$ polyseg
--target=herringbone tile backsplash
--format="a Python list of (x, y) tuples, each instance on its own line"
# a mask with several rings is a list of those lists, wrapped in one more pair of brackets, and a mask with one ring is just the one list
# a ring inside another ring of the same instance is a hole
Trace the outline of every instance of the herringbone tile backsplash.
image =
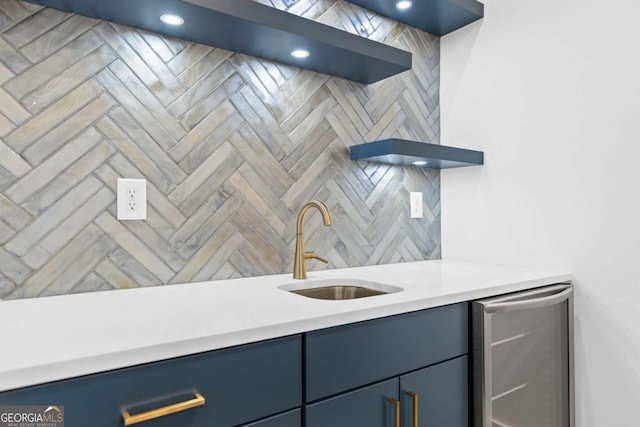
[[(440, 177), (438, 171), (350, 162), (348, 146), (391, 136), (439, 143), (439, 39), (339, 0), (261, 1), (265, 3), (413, 52), (413, 70), (369, 86), (189, 42), (172, 39), (15, 0), (0, 0), (0, 298), (12, 299), (281, 273), (292, 271), (296, 213), (308, 199), (324, 200), (333, 214), (334, 226), (323, 228), (319, 214), (310, 211), (306, 224), (306, 247), (328, 257), (333, 268), (440, 258)], [(115, 215), (115, 190), (117, 177), (148, 179), (148, 221), (118, 221)], [(409, 220), (408, 191), (423, 191), (425, 219)], [(328, 267), (310, 261), (309, 271)]]

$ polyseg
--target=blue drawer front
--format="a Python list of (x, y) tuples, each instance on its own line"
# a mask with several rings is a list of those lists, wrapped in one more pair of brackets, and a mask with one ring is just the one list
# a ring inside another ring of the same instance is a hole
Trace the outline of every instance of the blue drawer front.
[(418, 394), (419, 422), (418, 427), (444, 426), (449, 427), (469, 427), (468, 376), (468, 356), (462, 356), (400, 377), (400, 384), (403, 420), (403, 427), (413, 427), (413, 400), (406, 392), (412, 392)]
[(266, 419), (253, 423), (242, 426), (245, 427), (301, 427), (301, 409), (296, 410), (292, 411)]
[(389, 427), (394, 425), (395, 408), (387, 399), (392, 398), (398, 398), (398, 390), (399, 384), (398, 379), (393, 379), (370, 386), (313, 404), (305, 406), (305, 427)]
[(309, 402), (378, 381), (468, 353), (468, 303), (447, 306), (342, 326), (313, 332), (306, 334), (305, 361), (306, 389), (305, 401)]
[(0, 405), (65, 405), (65, 425), (72, 427), (110, 427), (123, 425), (121, 409), (144, 404), (144, 409), (130, 413), (143, 412), (193, 397), (193, 390), (200, 392), (206, 399), (206, 405), (142, 423), (143, 427), (188, 427), (203, 426), (232, 427), (301, 406), (301, 340), (300, 335), (164, 361), (141, 366), (8, 392), (0, 393)]

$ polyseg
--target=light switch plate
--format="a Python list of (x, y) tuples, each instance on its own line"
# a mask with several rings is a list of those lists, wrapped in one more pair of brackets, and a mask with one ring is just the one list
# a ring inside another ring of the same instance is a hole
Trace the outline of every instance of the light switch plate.
[(147, 198), (146, 179), (117, 179), (117, 220), (147, 220), (147, 209), (146, 202)]
[(411, 218), (416, 219), (423, 218), (423, 201), (422, 192), (410, 192), (410, 204)]

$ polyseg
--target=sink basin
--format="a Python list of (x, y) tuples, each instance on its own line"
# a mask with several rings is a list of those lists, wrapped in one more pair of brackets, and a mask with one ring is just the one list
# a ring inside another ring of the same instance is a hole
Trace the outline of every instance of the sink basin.
[(385, 292), (366, 288), (357, 286), (344, 286), (337, 285), (333, 286), (329, 286), (307, 289), (289, 291), (293, 293), (311, 298), (330, 300), (344, 300), (353, 299), (386, 294)]
[(348, 300), (383, 295), (402, 291), (402, 288), (381, 283), (354, 279), (325, 279), (321, 280), (308, 280), (282, 285), (279, 289), (310, 298), (326, 300)]

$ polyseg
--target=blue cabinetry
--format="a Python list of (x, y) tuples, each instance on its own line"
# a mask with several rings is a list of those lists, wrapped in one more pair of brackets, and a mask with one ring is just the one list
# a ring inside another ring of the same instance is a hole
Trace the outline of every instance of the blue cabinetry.
[(306, 406), (305, 411), (305, 427), (390, 427), (394, 425), (395, 407), (388, 399), (398, 399), (398, 379), (393, 379), (369, 386)]
[(468, 305), (463, 303), (388, 317), (307, 333), (305, 343), (305, 355), (306, 401), (312, 401), (383, 379), (392, 377), (455, 357), (468, 353)]
[[(469, 426), (468, 377), (468, 356), (465, 355), (451, 360), (440, 363), (400, 377), (400, 396), (402, 412), (402, 427), (414, 427), (414, 418), (417, 414), (418, 427), (465, 427)], [(417, 406), (417, 410), (413, 409)]]
[(373, 320), (309, 333), (305, 334), (305, 427), (339, 426), (361, 427), (391, 427), (396, 425), (395, 413), (396, 407), (388, 399), (397, 399), (402, 427), (413, 427), (417, 408), (418, 427), (469, 427), (468, 384), (468, 305), (463, 303)]
[[(367, 386), (310, 404), (306, 405), (305, 416), (305, 427), (395, 427), (396, 410), (399, 410), (401, 427), (414, 427), (416, 419), (418, 427), (469, 427), (468, 382), (468, 356), (464, 355), (402, 376)], [(397, 399), (399, 403), (397, 408), (390, 399)]]
[[(273, 340), (220, 350), (37, 386), (0, 393), (0, 405), (57, 405), (65, 408), (65, 425), (72, 427), (115, 427), (140, 422), (143, 427), (235, 427), (404, 427), (414, 427), (415, 411), (419, 427), (468, 427), (468, 305), (463, 303), (346, 325)], [(166, 411), (167, 407), (180, 410)]]
[(123, 410), (133, 416), (150, 413), (154, 410), (192, 401), (198, 394), (205, 399), (204, 405), (198, 405), (186, 410), (152, 419), (141, 424), (145, 427), (168, 427), (172, 426), (191, 427), (209, 426), (226, 427), (236, 426), (299, 407), (301, 403), (301, 336), (295, 336), (175, 359), (8, 392), (0, 393), (0, 405), (63, 405), (65, 410), (65, 425), (72, 427), (114, 427), (123, 425)]

